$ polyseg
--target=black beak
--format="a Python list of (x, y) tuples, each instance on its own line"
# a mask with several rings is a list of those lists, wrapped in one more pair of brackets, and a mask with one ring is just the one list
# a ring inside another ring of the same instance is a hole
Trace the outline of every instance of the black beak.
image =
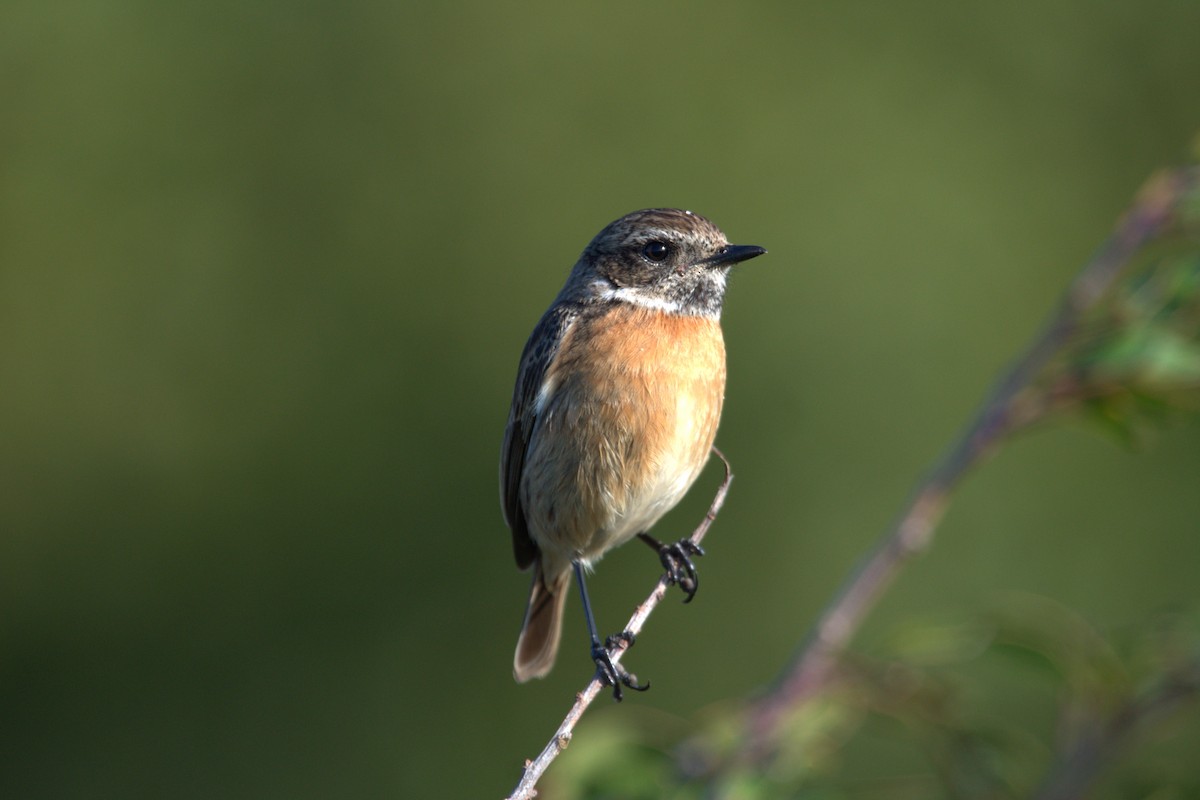
[(701, 260), (696, 264), (703, 266), (720, 267), (733, 265), (767, 253), (766, 249), (760, 246), (752, 245), (727, 245), (722, 250), (710, 257)]

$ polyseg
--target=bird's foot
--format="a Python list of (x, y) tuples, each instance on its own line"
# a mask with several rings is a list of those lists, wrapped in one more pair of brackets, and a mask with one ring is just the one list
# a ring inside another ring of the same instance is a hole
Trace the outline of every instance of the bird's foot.
[(643, 532), (639, 537), (657, 551), (669, 582), (678, 585), (685, 594), (684, 603), (690, 602), (698, 591), (699, 579), (692, 557), (706, 554), (703, 548), (689, 538), (685, 538), (673, 544), (665, 544)]
[(591, 655), (598, 669), (598, 674), (605, 685), (612, 687), (614, 700), (620, 702), (623, 698), (622, 686), (637, 691), (645, 691), (651, 687), (649, 683), (639, 684), (635, 675), (627, 670), (619, 663), (612, 660), (611, 652), (617, 649), (619, 643), (623, 642), (627, 648), (635, 642), (635, 636), (627, 631), (607, 637), (605, 644), (601, 645), (597, 640), (593, 642)]

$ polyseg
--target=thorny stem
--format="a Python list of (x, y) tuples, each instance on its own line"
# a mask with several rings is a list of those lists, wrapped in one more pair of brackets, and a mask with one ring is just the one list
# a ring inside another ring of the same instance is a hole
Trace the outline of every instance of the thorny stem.
[[(603, 688), (604, 684), (598, 670), (596, 674), (582, 691), (576, 695), (575, 701), (552, 738), (536, 758), (526, 762), (520, 782), (507, 800), (528, 800), (537, 796), (536, 784), (547, 768), (570, 743), (576, 724)], [(720, 450), (713, 446), (712, 451), (724, 465), (724, 477), (704, 518), (689, 537), (696, 545), (700, 544), (724, 503), (733, 476), (729, 462)], [(624, 630), (636, 637), (655, 608), (664, 598), (669, 585), (668, 578), (664, 575), (659, 580), (648, 598), (638, 607)], [(629, 646), (628, 641), (618, 641), (610, 659), (617, 664)]]

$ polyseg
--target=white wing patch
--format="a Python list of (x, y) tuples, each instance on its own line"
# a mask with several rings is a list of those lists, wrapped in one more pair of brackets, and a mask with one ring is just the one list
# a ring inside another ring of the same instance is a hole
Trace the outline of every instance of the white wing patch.
[(557, 380), (553, 377), (547, 377), (542, 383), (535, 397), (534, 404), (534, 410), (535, 416), (541, 416), (545, 408), (557, 387)]

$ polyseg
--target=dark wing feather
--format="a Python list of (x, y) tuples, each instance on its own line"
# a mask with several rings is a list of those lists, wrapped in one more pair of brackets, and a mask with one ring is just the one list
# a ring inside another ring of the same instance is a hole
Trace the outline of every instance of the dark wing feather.
[(568, 330), (579, 316), (578, 306), (556, 303), (540, 320), (523, 351), (502, 448), (500, 468), (501, 496), (505, 519), (512, 531), (514, 554), (518, 567), (523, 570), (532, 565), (540, 552), (530, 536), (520, 498), (520, 486), (527, 449), (538, 420), (535, 407), (538, 392)]

